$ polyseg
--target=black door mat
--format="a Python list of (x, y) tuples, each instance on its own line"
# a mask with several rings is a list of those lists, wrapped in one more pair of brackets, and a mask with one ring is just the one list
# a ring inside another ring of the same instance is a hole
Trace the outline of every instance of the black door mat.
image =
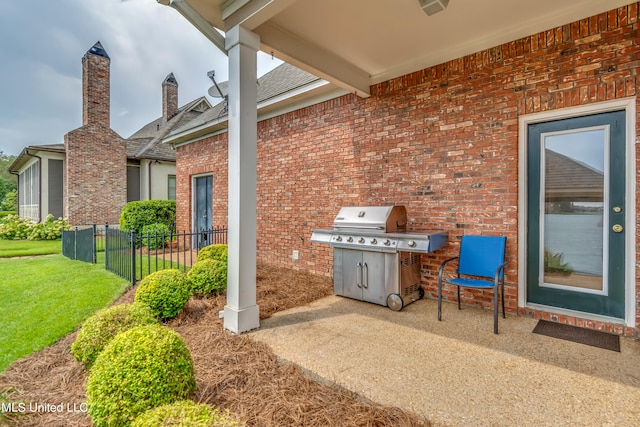
[(539, 334), (570, 341), (610, 350), (620, 352), (620, 345), (619, 336), (599, 331), (543, 320), (540, 320), (532, 332)]

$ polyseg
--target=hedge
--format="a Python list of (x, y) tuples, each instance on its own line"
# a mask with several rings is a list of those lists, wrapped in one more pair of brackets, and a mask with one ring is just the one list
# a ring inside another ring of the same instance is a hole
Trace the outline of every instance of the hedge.
[(136, 233), (141, 233), (144, 226), (159, 223), (166, 225), (170, 229), (175, 231), (176, 211), (176, 205), (174, 200), (147, 200), (143, 201), (135, 201), (127, 203), (124, 207), (121, 214), (119, 222), (120, 229), (127, 231), (134, 229)]

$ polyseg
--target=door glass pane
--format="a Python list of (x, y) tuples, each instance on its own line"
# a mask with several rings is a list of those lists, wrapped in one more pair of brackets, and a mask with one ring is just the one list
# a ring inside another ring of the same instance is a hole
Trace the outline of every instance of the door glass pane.
[(544, 136), (544, 173), (543, 186), (544, 208), (542, 222), (543, 226), (542, 241), (542, 286), (560, 286), (579, 291), (594, 292), (603, 291), (605, 281), (603, 275), (606, 255), (605, 250), (607, 219), (605, 210), (607, 195), (605, 190), (606, 140), (605, 128), (592, 130), (548, 135)]

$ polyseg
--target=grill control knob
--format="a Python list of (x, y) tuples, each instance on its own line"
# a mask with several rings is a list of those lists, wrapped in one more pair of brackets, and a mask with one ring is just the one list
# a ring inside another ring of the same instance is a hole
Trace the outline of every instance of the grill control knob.
[(361, 237), (358, 241), (358, 242), (362, 244), (363, 243), (365, 243), (365, 239)]
[(370, 243), (373, 244), (377, 244), (377, 239), (373, 238), (374, 239), (371, 239)]
[(416, 242), (412, 240), (411, 239), (408, 243), (408, 246), (413, 248), (414, 247), (416, 246)]
[(341, 236), (337, 236), (336, 239), (336, 241), (340, 242), (341, 240), (342, 242), (342, 237)]
[(353, 238), (352, 237), (348, 237), (347, 240), (347, 242), (351, 243), (352, 241), (353, 243)]
[(391, 243), (392, 242), (388, 239), (387, 238), (384, 242), (385, 247), (386, 246), (389, 246)]

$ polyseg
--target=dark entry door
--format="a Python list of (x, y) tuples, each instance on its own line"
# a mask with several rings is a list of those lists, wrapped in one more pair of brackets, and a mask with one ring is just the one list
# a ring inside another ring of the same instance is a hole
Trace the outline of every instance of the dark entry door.
[(195, 231), (199, 234), (196, 240), (198, 247), (206, 246), (210, 244), (210, 234), (204, 232), (212, 227), (213, 216), (212, 213), (212, 176), (195, 177), (194, 216)]
[(619, 111), (535, 124), (528, 126), (528, 151), (527, 296), (529, 302), (619, 318), (624, 318), (625, 294), (625, 165), (625, 112)]

